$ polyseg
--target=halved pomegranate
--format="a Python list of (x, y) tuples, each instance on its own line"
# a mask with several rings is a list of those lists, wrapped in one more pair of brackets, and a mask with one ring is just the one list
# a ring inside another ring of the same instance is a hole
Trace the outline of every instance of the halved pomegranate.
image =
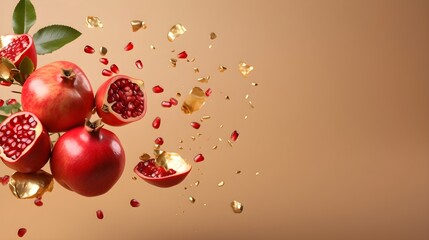
[(3, 162), (9, 167), (19, 172), (27, 173), (34, 172), (41, 169), (47, 162), (49, 160), (51, 144), (48, 132), (46, 130), (38, 118), (33, 114), (29, 112), (19, 112), (10, 116), (0, 124), (0, 156)]
[(0, 36), (0, 57), (6, 57), (18, 67), (22, 60), (27, 56), (28, 56), (33, 63), (34, 67), (37, 68), (37, 54), (33, 39), (30, 35), (26, 34), (19, 35), (15, 35), (11, 34), (11, 35)]
[(191, 165), (187, 164), (185, 160), (181, 158), (179, 154), (170, 152), (161, 152), (155, 159), (151, 158), (151, 159), (141, 161), (135, 166), (134, 171), (137, 175), (147, 182), (153, 185), (164, 188), (171, 187), (178, 184), (183, 181), (192, 169)]
[(97, 91), (95, 98), (96, 109), (97, 113), (102, 119), (104, 123), (114, 126), (120, 126), (139, 120), (145, 116), (147, 103), (146, 102), (146, 96), (143, 88), (144, 82), (125, 75), (115, 75), (102, 84)]

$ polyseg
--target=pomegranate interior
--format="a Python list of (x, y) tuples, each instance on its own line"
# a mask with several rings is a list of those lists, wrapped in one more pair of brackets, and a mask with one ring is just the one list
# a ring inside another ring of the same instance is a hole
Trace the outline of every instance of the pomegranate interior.
[(120, 78), (112, 83), (109, 88), (108, 92), (107, 101), (111, 105), (111, 109), (125, 119), (138, 117), (143, 113), (145, 109), (144, 102), (144, 95), (138, 84), (134, 83), (128, 79), (124, 78)]
[(7, 157), (12, 160), (17, 160), (29, 145), (33, 142), (36, 137), (36, 132), (34, 129), (38, 124), (34, 117), (29, 114), (22, 114), (14, 117), (8, 122), (1, 126), (0, 131), (0, 146)]
[(2, 47), (0, 51), (0, 57), (5, 57), (14, 62), (18, 56), (16, 55), (21, 53), (29, 46), (30, 42), (27, 36), (23, 35), (22, 36), (15, 38), (13, 38), (11, 42), (7, 42), (11, 40), (9, 39), (2, 39), (2, 43), (1, 45)]
[(137, 170), (145, 176), (151, 178), (159, 178), (168, 176), (172, 175), (176, 173), (177, 172), (173, 169), (166, 170), (165, 168), (161, 166), (157, 166), (155, 163), (155, 159), (150, 159), (148, 160), (139, 162), (137, 166)]

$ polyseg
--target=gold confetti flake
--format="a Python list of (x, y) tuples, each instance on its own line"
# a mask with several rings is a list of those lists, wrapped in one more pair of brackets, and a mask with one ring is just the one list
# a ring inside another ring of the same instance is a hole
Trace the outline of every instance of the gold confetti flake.
[(147, 27), (147, 26), (143, 21), (139, 20), (135, 20), (131, 21), (131, 23), (132, 31), (135, 32), (141, 29), (146, 29)]
[(54, 183), (52, 175), (42, 170), (40, 170), (34, 173), (23, 173), (17, 172), (12, 175), (9, 182), (9, 187), (14, 196), (20, 199), (35, 198), (40, 197), (47, 191), (51, 192), (53, 189), (53, 185)]
[(102, 28), (103, 26), (102, 22), (101, 21), (98, 17), (94, 16), (88, 16), (86, 19), (86, 23), (88, 28)]
[(216, 150), (218, 147), (219, 146), (215, 145), (212, 147), (212, 150)]
[(198, 138), (199, 137), (203, 135), (201, 133), (197, 133)]
[(186, 59), (187, 62), (194, 62), (195, 61), (195, 57), (191, 58), (193, 59)]
[(211, 43), (208, 48), (211, 49), (212, 47)]
[(196, 198), (190, 197), (189, 196), (189, 200), (192, 204), (195, 203), (196, 200), (194, 199)]
[(197, 79), (198, 82), (203, 83), (208, 83), (208, 82), (210, 78), (210, 76), (206, 76), (208, 77), (202, 77)]
[(234, 173), (239, 174), (242, 172), (239, 170), (238, 170)]
[(196, 111), (197, 111), (203, 107), (205, 103), (205, 95), (204, 91), (200, 88), (198, 87), (194, 87), (189, 93), (182, 105), (181, 110), (186, 114), (191, 114)]
[(193, 136), (191, 136), (191, 139), (194, 141), (197, 139)]
[(181, 93), (179, 92), (177, 92), (176, 95), (177, 97), (181, 97)]
[(223, 124), (222, 125), (221, 123), (220, 128), (223, 128)]
[(239, 202), (235, 200), (232, 202), (231, 203), (231, 208), (232, 208), (234, 213), (242, 213), (243, 209), (243, 205)]
[(99, 52), (102, 56), (105, 56), (106, 55), (108, 51), (106, 47), (100, 47)]
[(213, 40), (217, 38), (217, 37), (216, 33), (212, 32), (210, 34), (210, 39)]
[(207, 120), (211, 118), (211, 117), (206, 115), (206, 116), (201, 117), (200, 121), (203, 122), (205, 120)]
[(245, 98), (246, 100), (249, 99), (249, 94), (246, 94)]
[(180, 24), (176, 24), (170, 29), (167, 35), (168, 40), (171, 42), (172, 42), (178, 37), (182, 35), (187, 31), (185, 27), (184, 26)]
[(218, 138), (219, 141), (222, 142), (222, 138)]
[(232, 146), (233, 148), (233, 145), (231, 141), (229, 140), (227, 140), (227, 141), (231, 148)]
[(248, 117), (247, 114), (244, 118), (245, 119), (249, 118)]
[(195, 184), (195, 186), (198, 186), (200, 182), (201, 181), (196, 181)]
[(261, 173), (257, 172), (256, 171), (255, 175), (259, 175)]
[(171, 58), (170, 61), (172, 67), (176, 67), (177, 61), (177, 59), (173, 58)]
[(223, 72), (227, 70), (227, 68), (223, 66), (219, 66), (218, 68), (219, 72)]
[(251, 83), (253, 87), (254, 86), (258, 86), (258, 83)]
[(146, 161), (150, 159), (151, 158), (149, 154), (145, 153), (143, 154), (138, 158), (142, 161)]
[(179, 150), (183, 150), (183, 147), (181, 146), (178, 147)]
[(133, 176), (132, 179), (132, 180), (136, 181), (134, 180), (137, 180), (137, 177)]
[(222, 181), (218, 183), (219, 188), (220, 187), (224, 186), (224, 181)]
[(150, 48), (154, 50), (156, 49), (154, 45), (150, 45)]
[(179, 143), (183, 143), (183, 140), (179, 140)]
[(241, 73), (243, 76), (247, 76), (254, 68), (254, 67), (247, 64), (243, 62), (240, 62), (239, 65), (239, 69)]
[(226, 101), (227, 100), (230, 100), (230, 97), (229, 96), (225, 96)]
[(199, 69), (198, 68), (194, 68), (194, 72), (197, 73), (199, 73)]
[(253, 101), (249, 101), (249, 104), (251, 108), (255, 108), (252, 102)]

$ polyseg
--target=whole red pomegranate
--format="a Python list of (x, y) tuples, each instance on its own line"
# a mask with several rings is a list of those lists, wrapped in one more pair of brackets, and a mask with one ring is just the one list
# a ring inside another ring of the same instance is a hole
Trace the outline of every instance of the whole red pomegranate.
[(56, 181), (66, 188), (79, 194), (85, 196), (96, 196), (104, 194), (110, 190), (122, 175), (125, 163), (125, 154), (122, 146), (117, 136), (110, 131), (102, 128), (101, 120), (92, 123), (88, 121), (84, 126), (74, 128), (68, 131), (58, 139), (53, 149), (50, 164), (51, 171)]
[(94, 96), (91, 85), (83, 71), (76, 64), (66, 61), (57, 61), (52, 63), (42, 66), (30, 75), (25, 82), (22, 89), (21, 100), (22, 106), (24, 110), (34, 113), (40, 120), (49, 132), (62, 132), (84, 124), (86, 118), (90, 117), (94, 104)]
[(3, 162), (10, 168), (23, 173), (29, 173), (38, 171), (48, 162), (51, 151), (51, 144), (48, 132), (44, 128), (39, 119), (33, 114), (29, 112), (19, 112), (10, 116), (0, 124), (0, 156)]
[(33, 63), (34, 67), (37, 68), (37, 55), (35, 46), (32, 38), (29, 34), (15, 35), (11, 34), (11, 35), (0, 36), (0, 57), (6, 57), (18, 67), (24, 58), (28, 56)]
[(95, 98), (95, 102), (97, 114), (101, 117), (104, 123), (114, 126), (121, 126), (138, 120), (144, 117), (146, 110), (146, 96), (143, 89), (144, 82), (125, 75), (115, 75), (103, 83), (97, 91)]

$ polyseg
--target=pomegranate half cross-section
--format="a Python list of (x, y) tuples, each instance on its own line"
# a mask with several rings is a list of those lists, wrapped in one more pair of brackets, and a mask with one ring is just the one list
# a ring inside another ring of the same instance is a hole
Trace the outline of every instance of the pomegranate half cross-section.
[(47, 162), (50, 156), (51, 145), (49, 135), (48, 133), (39, 120), (35, 115), (29, 112), (19, 112), (10, 116), (0, 124), (0, 156), (2, 160), (7, 166), (16, 171), (24, 173), (36, 172), (36, 171), (41, 169)]
[(15, 35), (11, 34), (11, 35), (0, 36), (0, 57), (6, 57), (18, 67), (24, 58), (28, 56), (33, 63), (34, 67), (37, 68), (37, 55), (35, 45), (31, 36), (27, 34)]
[(95, 97), (96, 101), (96, 109), (97, 113), (104, 123), (113, 126), (121, 126), (139, 120), (145, 116), (147, 103), (143, 87), (144, 83), (143, 81), (124, 75), (115, 75), (102, 84), (98, 90)]

